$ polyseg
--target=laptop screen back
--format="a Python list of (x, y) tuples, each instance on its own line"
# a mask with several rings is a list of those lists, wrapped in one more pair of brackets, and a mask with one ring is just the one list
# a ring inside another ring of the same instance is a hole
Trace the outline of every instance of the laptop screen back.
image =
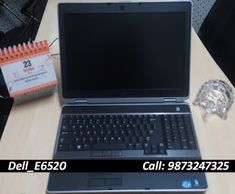
[(106, 7), (107, 13), (101, 5), (94, 7), (85, 6), (81, 9), (73, 9), (69, 11), (65, 11), (62, 16), (63, 30), (60, 29), (63, 90), (63, 96), (66, 98), (135, 97), (179, 97), (188, 95), (190, 42), (190, 15), (187, 9), (175, 10), (173, 6), (165, 10), (159, 2), (151, 5), (157, 9), (148, 9), (148, 3), (134, 9), (132, 4), (121, 5), (123, 10)]

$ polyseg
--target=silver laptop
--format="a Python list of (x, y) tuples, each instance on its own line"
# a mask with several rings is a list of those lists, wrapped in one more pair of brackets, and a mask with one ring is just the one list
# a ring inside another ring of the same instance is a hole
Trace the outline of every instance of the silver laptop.
[[(104, 3), (58, 4), (62, 86), (62, 94), (64, 105), (62, 109), (57, 138), (53, 158), (58, 159), (66, 159), (113, 160), (140, 159), (144, 160), (151, 159), (157, 160), (166, 159), (200, 159), (200, 154), (189, 106), (185, 102), (189, 94), (190, 45), (191, 33), (191, 2), (187, 1), (177, 2), (126, 3)], [(203, 192), (208, 188), (204, 173), (148, 173), (136, 172), (132, 173), (124, 172), (77, 172), (75, 173), (50, 173), (47, 191), (49, 193), (81, 193), (136, 192)]]

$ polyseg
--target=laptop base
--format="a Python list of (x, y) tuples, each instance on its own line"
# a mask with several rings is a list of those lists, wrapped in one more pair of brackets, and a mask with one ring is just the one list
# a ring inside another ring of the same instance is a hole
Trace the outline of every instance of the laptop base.
[(203, 192), (207, 188), (205, 174), (203, 173), (159, 173), (154, 173), (51, 173), (50, 175), (48, 187), (48, 193), (91, 193), (118, 193), (123, 192), (127, 193), (140, 192), (165, 192), (169, 193), (186, 192), (197, 192), (195, 193)]

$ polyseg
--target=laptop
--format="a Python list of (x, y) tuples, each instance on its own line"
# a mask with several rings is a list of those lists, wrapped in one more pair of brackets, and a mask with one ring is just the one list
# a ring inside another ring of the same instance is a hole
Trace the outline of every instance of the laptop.
[[(189, 107), (185, 101), (189, 95), (189, 86), (191, 23), (191, 1), (180, 1), (176, 2), (122, 3), (66, 3), (58, 5), (62, 87), (63, 104), (53, 159), (88, 159), (93, 160), (102, 159), (106, 160), (113, 159), (152, 159), (156, 160), (167, 159), (197, 159), (201, 158), (198, 144)], [(203, 192), (208, 188), (204, 173), (141, 173), (115, 172), (111, 173), (103, 172), (77, 172), (75, 173), (50, 173), (47, 191), (49, 193), (90, 193), (139, 192)]]

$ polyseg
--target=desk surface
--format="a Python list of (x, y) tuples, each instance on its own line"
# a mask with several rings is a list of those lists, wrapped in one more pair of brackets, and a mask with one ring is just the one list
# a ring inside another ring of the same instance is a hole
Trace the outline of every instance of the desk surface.
[[(58, 93), (55, 93), (54, 95), (31, 102), (26, 103), (18, 106), (14, 106), (6, 126), (4, 133), (0, 142), (0, 159), (51, 159), (55, 141), (61, 106)], [(235, 106), (233, 106), (229, 113), (228, 119), (224, 121), (213, 115), (208, 116), (206, 121), (202, 119), (202, 113), (199, 107), (192, 106), (192, 102), (201, 84), (210, 79), (221, 79), (230, 83), (226, 77), (208, 53), (199, 39), (196, 34), (192, 31), (192, 52), (190, 90), (190, 97), (189, 102), (191, 106), (194, 122), (199, 143), (203, 159), (235, 159), (234, 143), (235, 141)], [(31, 174), (27, 173), (15, 174), (5, 173), (0, 175), (0, 194), (41, 194), (45, 193), (48, 177), (48, 173), (39, 173)], [(58, 37), (57, 10), (57, 5), (58, 1), (54, 0), (49, 0), (37, 36), (37, 40), (42, 40), (47, 39), (49, 43)], [(229, 174), (207, 173), (209, 188), (207, 194), (219, 194), (223, 193), (230, 194), (235, 194), (235, 174)], [(59, 71), (59, 56), (53, 58), (58, 78), (60, 78)], [(58, 40), (51, 48), (52, 53), (58, 53)]]

